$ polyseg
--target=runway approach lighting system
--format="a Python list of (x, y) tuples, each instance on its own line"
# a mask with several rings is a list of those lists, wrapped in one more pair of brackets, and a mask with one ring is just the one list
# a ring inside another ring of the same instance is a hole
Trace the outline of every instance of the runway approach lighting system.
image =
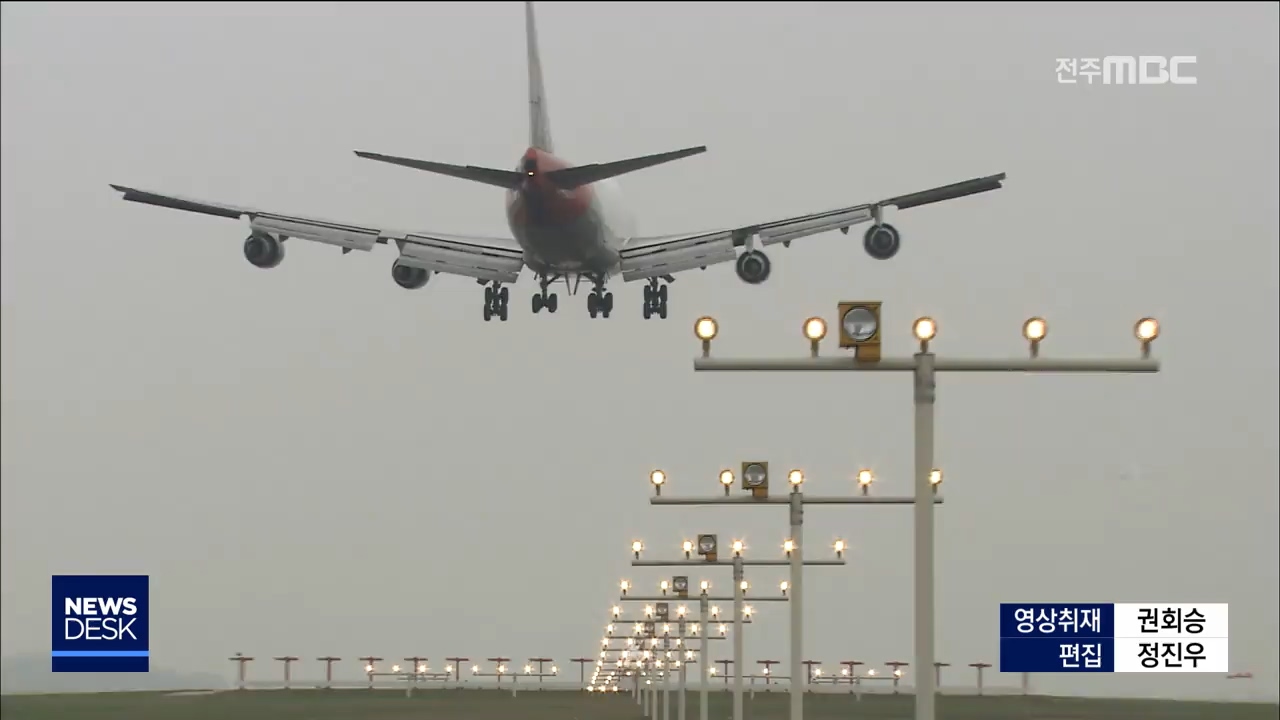
[(661, 495), (661, 490), (663, 485), (666, 481), (666, 476), (665, 472), (659, 469), (655, 469), (650, 474), (650, 481), (653, 486), (656, 495)]
[(710, 357), (710, 352), (711, 342), (716, 336), (718, 332), (718, 324), (716, 320), (709, 316), (704, 316), (699, 318), (695, 321), (694, 328), (695, 336), (701, 341), (702, 347), (703, 357)]
[(856, 360), (867, 362), (877, 362), (881, 354), (881, 303), (873, 301), (840, 302), (837, 309), (840, 330), (839, 347), (854, 350)]
[(817, 357), (819, 353), (820, 342), (825, 338), (827, 331), (826, 321), (819, 317), (809, 317), (802, 326), (803, 334), (810, 341), (811, 357)]
[(928, 352), (928, 343), (936, 337), (938, 328), (936, 322), (931, 317), (920, 317), (913, 324), (913, 334), (919, 342), (920, 352), (923, 353)]
[(758, 499), (768, 498), (769, 476), (768, 462), (748, 461), (741, 464), (742, 480), (742, 488), (751, 492), (752, 496)]
[(1040, 317), (1032, 317), (1023, 324), (1022, 332), (1024, 337), (1030, 344), (1030, 357), (1035, 358), (1039, 356), (1039, 344), (1046, 338), (1048, 329), (1046, 321)]
[(1157, 320), (1150, 317), (1146, 317), (1139, 320), (1135, 325), (1134, 331), (1135, 335), (1141, 344), (1142, 356), (1147, 359), (1150, 355), (1150, 344), (1158, 337), (1160, 328)]
[(869, 494), (870, 488), (875, 479), (874, 475), (870, 469), (860, 469), (857, 475), (857, 481), (859, 489), (864, 496)]
[[(730, 567), (733, 571), (733, 597), (717, 598), (708, 595), (710, 583), (702, 580), (698, 603), (698, 624), (688, 628), (684, 621), (689, 612), (688, 606), (665, 603), (668, 588), (688, 587), (687, 576), (676, 576), (658, 583), (664, 594), (654, 597), (630, 595), (622, 599), (637, 602), (654, 602), (644, 608), (646, 621), (639, 627), (641, 637), (666, 638), (673, 631), (677, 631), (676, 648), (684, 647), (685, 640), (695, 637), (704, 643), (712, 639), (709, 632), (718, 625), (720, 635), (726, 635), (727, 627), (720, 619), (719, 608), (709, 604), (715, 600), (732, 600), (732, 612), (735, 668), (744, 668), (742, 624), (749, 623), (756, 610), (745, 601), (764, 601), (787, 602), (792, 605), (794, 630), (800, 630), (794, 619), (799, 611), (800, 585), (798, 576), (778, 584), (779, 595), (750, 596), (751, 585), (744, 576), (744, 566), (759, 566), (834, 565), (844, 565), (844, 559), (803, 561), (800, 557), (802, 546), (798, 528), (793, 528), (792, 555), (789, 559), (768, 559), (748, 560), (744, 556), (748, 546), (742, 539), (731, 541), (732, 559), (718, 560), (718, 538), (711, 534), (700, 534), (696, 544), (700, 559), (634, 560), (631, 565), (639, 567), (685, 567), (711, 566)], [(734, 677), (733, 698), (733, 720), (743, 720), (744, 676), (739, 673)], [(767, 494), (762, 501), (745, 495), (742, 503), (717, 497), (711, 498), (711, 504), (771, 504)], [(650, 502), (676, 504), (706, 504), (707, 498), (654, 498)], [(708, 679), (705, 673), (702, 678), (703, 691), (699, 701), (699, 718), (704, 720), (708, 717), (706, 694)], [(776, 498), (792, 505), (803, 496), (797, 491)], [(803, 481), (803, 473), (788, 473), (788, 480), (798, 487)], [(708, 669), (708, 657), (705, 644), (699, 656), (704, 674)], [(762, 463), (743, 463), (745, 478), (756, 473), (750, 466)], [(688, 548), (688, 541), (681, 541), (682, 548)], [(801, 636), (797, 633), (792, 636), (798, 641)]]
[[(840, 348), (853, 350), (853, 356), (817, 356), (811, 351), (807, 356), (791, 358), (711, 358), (708, 345), (693, 362), (695, 372), (894, 372), (912, 375), (913, 447), (914, 451), (913, 474), (913, 595), (914, 665), (924, 671), (935, 666), (935, 504), (941, 501), (939, 490), (943, 476), (934, 463), (938, 375), (950, 373), (1083, 374), (1158, 373), (1162, 364), (1152, 356), (1151, 349), (1162, 328), (1155, 317), (1142, 317), (1133, 326), (1133, 333), (1141, 348), (1141, 357), (1044, 358), (1039, 351), (1049, 332), (1046, 318), (1036, 315), (1023, 322), (1022, 335), (1029, 344), (1031, 357), (982, 357), (970, 358), (939, 356), (931, 349), (940, 336), (940, 323), (932, 316), (917, 317), (910, 327), (919, 350), (907, 356), (882, 357), (882, 304), (877, 301), (838, 302), (837, 321)], [(936, 683), (933, 673), (919, 672), (916, 677), (914, 720), (936, 720)], [(798, 606), (804, 592), (799, 582), (792, 581), (790, 594)], [(874, 477), (869, 473), (859, 473), (858, 484), (865, 494)], [(674, 504), (679, 498), (654, 497), (650, 504)], [(799, 720), (795, 698), (791, 720)], [(771, 502), (754, 498), (746, 498), (746, 503)], [(793, 535), (802, 550), (803, 540)]]
[(707, 562), (716, 562), (718, 555), (718, 539), (716, 534), (699, 534), (697, 540), (697, 550), (699, 555)]

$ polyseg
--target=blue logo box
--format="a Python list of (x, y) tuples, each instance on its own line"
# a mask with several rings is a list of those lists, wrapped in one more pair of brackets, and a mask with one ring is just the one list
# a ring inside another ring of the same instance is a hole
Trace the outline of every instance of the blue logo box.
[(52, 580), (51, 659), (53, 672), (149, 672), (149, 575), (53, 575)]

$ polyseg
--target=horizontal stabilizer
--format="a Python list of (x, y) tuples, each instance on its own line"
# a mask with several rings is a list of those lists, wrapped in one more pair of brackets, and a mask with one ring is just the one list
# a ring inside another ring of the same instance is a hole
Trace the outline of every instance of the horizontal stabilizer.
[(519, 187), (524, 178), (522, 174), (512, 171), (473, 166), (461, 166), (360, 151), (355, 151), (356, 155), (362, 158), (374, 160), (481, 183), (508, 189), (513, 189)]
[(553, 184), (563, 189), (572, 189), (601, 180), (618, 176), (646, 168), (703, 153), (707, 150), (706, 146), (699, 146), (670, 152), (633, 158), (607, 163), (591, 164), (554, 170), (544, 174)]
[(940, 187), (896, 197), (883, 201), (882, 205), (893, 206), (903, 210), (1002, 188), (1002, 184), (1006, 177), (1005, 172), (999, 174), (960, 182)]

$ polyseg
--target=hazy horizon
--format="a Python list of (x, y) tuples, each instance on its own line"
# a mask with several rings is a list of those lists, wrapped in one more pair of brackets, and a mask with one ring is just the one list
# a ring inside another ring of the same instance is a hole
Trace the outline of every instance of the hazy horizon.
[[(1003, 190), (891, 214), (904, 250), (888, 263), (866, 257), (859, 227), (770, 248), (770, 282), (746, 287), (728, 264), (676, 276), (667, 321), (641, 320), (640, 287), (613, 279), (614, 318), (589, 320), (583, 291), (550, 316), (529, 314), (530, 274), (512, 288), (510, 322), (481, 322), (481, 289), (469, 279), (439, 276), (412, 293), (391, 282), (392, 248), (357, 254), (298, 241), (273, 271), (251, 268), (241, 254), (245, 223), (123, 202), (109, 182), (317, 217), (462, 233), (506, 235), (499, 189), (360, 160), (356, 149), (462, 164), (512, 168), (527, 144), (524, 14), (518, 3), (5, 4), (0, 12), (0, 235), (3, 315), (2, 654), (47, 654), (51, 573), (149, 573), (153, 666), (233, 677), (228, 655), (555, 656), (593, 655), (621, 578), (650, 589), (673, 572), (630, 568), (632, 539), (669, 558), (697, 531), (745, 538), (754, 556), (781, 556), (783, 511), (649, 507), (648, 471), (664, 468), (670, 495), (717, 493), (716, 472), (750, 458), (806, 470), (811, 493), (850, 493), (858, 467), (875, 468), (881, 495), (910, 492), (910, 381), (896, 376), (694, 374), (693, 318), (717, 316), (716, 356), (802, 355), (801, 320), (852, 299), (884, 301), (887, 354), (910, 353), (909, 321), (922, 313), (938, 318), (940, 355), (1025, 354), (1018, 327), (1031, 314), (1049, 318), (1045, 355), (1137, 355), (1131, 325), (1144, 314), (1161, 318), (1160, 375), (1105, 377), (942, 377), (938, 391), (937, 459), (948, 481), (937, 519), (937, 653), (958, 680), (972, 661), (998, 662), (998, 602), (1230, 602), (1232, 670), (1254, 672), (1251, 695), (1280, 695), (1276, 336), (1254, 338), (1277, 308), (1280, 226), (1277, 7), (1273, 4), (1022, 4), (744, 4), (536, 3), (543, 68), (557, 152), (581, 164), (708, 144), (708, 153), (620, 179), (644, 235), (768, 220), (881, 198), (1004, 171)], [(912, 661), (910, 509), (815, 508), (806, 513), (806, 538), (815, 557), (838, 536), (851, 542), (848, 567), (806, 572), (806, 656), (817, 660)], [(1119, 54), (1197, 55), (1196, 86), (1058, 85), (1054, 59)], [(1216, 699), (1245, 692), (1218, 675), (1037, 675), (1037, 692)], [(748, 659), (788, 659), (786, 605), (765, 603), (746, 637)], [(749, 570), (754, 586), (774, 592), (785, 569)], [(727, 570), (691, 574), (728, 590)], [(988, 686), (1015, 686), (1020, 678), (991, 671)]]

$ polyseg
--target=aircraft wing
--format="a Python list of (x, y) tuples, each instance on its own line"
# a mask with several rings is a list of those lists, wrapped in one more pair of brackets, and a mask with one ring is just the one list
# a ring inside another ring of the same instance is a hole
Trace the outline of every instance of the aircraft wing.
[(734, 261), (737, 256), (736, 248), (743, 246), (753, 236), (763, 245), (767, 246), (837, 229), (847, 233), (849, 227), (878, 218), (883, 207), (911, 208), (1002, 188), (1005, 173), (968, 180), (869, 203), (744, 226), (656, 237), (639, 237), (630, 239), (621, 250), (621, 275), (626, 282), (665, 276), (693, 268), (703, 268), (717, 263)]
[(395, 243), (400, 251), (400, 262), (434, 272), (470, 277), (486, 281), (515, 282), (524, 266), (523, 253), (514, 239), (458, 235), (419, 231), (400, 231), (373, 225), (355, 224), (268, 212), (243, 206), (217, 203), (163, 194), (117, 185), (111, 185), (129, 201), (234, 219), (247, 217), (252, 230), (284, 238), (299, 238), (342, 248), (344, 253), (354, 250), (369, 251), (377, 244)]

